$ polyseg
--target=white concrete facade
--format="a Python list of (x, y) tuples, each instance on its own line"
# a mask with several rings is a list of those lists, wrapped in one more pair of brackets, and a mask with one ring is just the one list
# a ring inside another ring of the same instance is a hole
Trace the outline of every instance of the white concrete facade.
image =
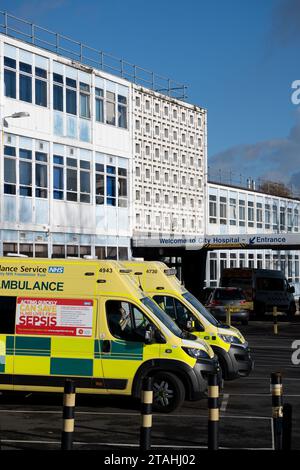
[(133, 183), (134, 241), (142, 238), (145, 246), (150, 238), (203, 235), (204, 231), (205, 209), (204, 199), (207, 157), (206, 153), (207, 113), (204, 109), (134, 85), (133, 90), (133, 136), (134, 140), (133, 149), (134, 154)]
[[(1, 89), (0, 93), (1, 141), (0, 189), (1, 209), (0, 214), (1, 254), (12, 251), (33, 256), (78, 256), (89, 255), (113, 258), (127, 258), (132, 234), (132, 222), (130, 202), (130, 177), (132, 170), (131, 84), (121, 78), (87, 67), (68, 59), (4, 35), (0, 35), (0, 66)], [(30, 116), (17, 119), (10, 117), (17, 112), (27, 112)]]

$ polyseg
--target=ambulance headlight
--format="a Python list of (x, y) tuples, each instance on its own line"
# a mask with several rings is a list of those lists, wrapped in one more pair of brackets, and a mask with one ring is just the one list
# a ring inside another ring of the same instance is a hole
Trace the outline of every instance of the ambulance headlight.
[(228, 335), (218, 334), (219, 338), (228, 343), (235, 344), (242, 344), (242, 341), (237, 337), (232, 335)]
[(188, 355), (197, 360), (200, 359), (209, 359), (210, 357), (207, 352), (201, 349), (193, 348), (184, 348), (186, 347), (182, 348)]

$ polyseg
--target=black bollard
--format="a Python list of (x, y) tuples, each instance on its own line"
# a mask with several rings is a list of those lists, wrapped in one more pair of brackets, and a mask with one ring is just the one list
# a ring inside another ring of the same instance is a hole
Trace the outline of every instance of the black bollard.
[(272, 412), (273, 424), (274, 444), (275, 450), (282, 450), (282, 444), (283, 422), (283, 410), (282, 387), (282, 378), (281, 373), (277, 372), (271, 374), (271, 381), (272, 403)]
[(219, 442), (218, 444), (219, 436), (219, 393), (218, 378), (217, 374), (209, 374), (208, 377), (208, 450), (218, 450)]
[(283, 407), (283, 430), (282, 449), (285, 450), (291, 450), (292, 432), (292, 405), (288, 404), (284, 404)]
[(147, 377), (143, 379), (142, 387), (141, 404), (141, 408), (142, 422), (140, 430), (140, 451), (146, 451), (151, 449), (151, 441), (152, 419), (152, 406), (153, 400), (152, 381), (152, 377)]
[(63, 427), (61, 439), (61, 450), (72, 450), (73, 442), (74, 426), (75, 404), (75, 386), (72, 380), (67, 379), (65, 382), (64, 392), (63, 407)]

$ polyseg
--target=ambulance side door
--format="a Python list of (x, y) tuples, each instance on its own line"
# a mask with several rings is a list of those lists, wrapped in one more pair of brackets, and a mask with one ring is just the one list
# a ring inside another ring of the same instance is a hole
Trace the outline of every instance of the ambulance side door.
[(127, 300), (115, 297), (107, 299), (102, 298), (102, 307), (104, 314), (102, 318), (101, 335), (100, 347), (104, 377), (107, 389), (109, 393), (116, 393), (121, 390), (126, 394), (130, 394), (134, 377), (140, 365), (148, 359), (160, 358), (160, 345), (154, 342), (150, 344), (145, 344), (145, 333), (149, 326), (155, 327), (148, 318), (136, 304)]

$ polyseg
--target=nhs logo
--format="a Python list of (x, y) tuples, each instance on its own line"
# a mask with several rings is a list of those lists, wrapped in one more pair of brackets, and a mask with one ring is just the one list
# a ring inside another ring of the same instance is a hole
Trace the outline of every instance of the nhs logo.
[(64, 267), (58, 266), (50, 266), (48, 269), (48, 273), (55, 274), (63, 274), (64, 272)]

